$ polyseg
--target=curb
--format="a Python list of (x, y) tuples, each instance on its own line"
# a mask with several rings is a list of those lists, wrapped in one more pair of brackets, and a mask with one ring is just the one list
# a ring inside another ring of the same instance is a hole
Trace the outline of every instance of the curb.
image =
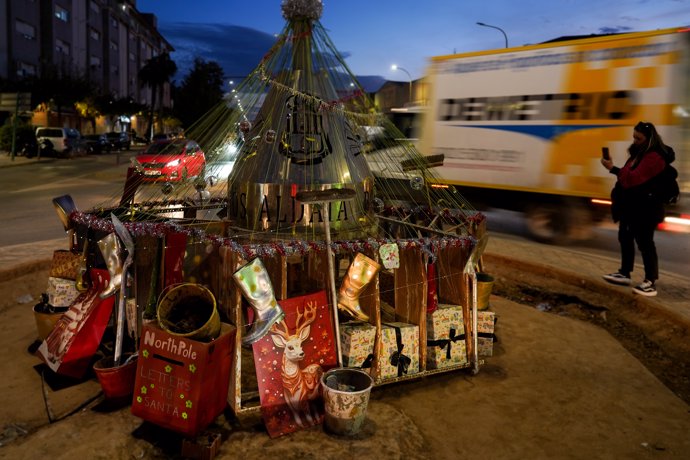
[(12, 267), (0, 269), (0, 282), (5, 282), (25, 275), (44, 270), (48, 270), (53, 259), (43, 259), (19, 264)]
[(15, 157), (14, 161), (9, 160), (0, 162), (0, 168), (9, 168), (16, 167), (33, 165), (38, 164), (52, 163), (58, 160), (57, 158), (44, 158), (40, 160), (37, 159), (25, 160), (18, 162)]
[(522, 261), (491, 253), (483, 253), (484, 263), (499, 266), (509, 266), (534, 275), (551, 278), (566, 284), (586, 289), (601, 295), (612, 295), (612, 293), (625, 299), (631, 306), (642, 312), (664, 318), (681, 328), (686, 335), (690, 335), (690, 320), (680, 315), (671, 309), (665, 308), (658, 302), (647, 297), (637, 295), (629, 291), (623, 291), (613, 290), (610, 284), (605, 282), (586, 277), (580, 274), (548, 265)]

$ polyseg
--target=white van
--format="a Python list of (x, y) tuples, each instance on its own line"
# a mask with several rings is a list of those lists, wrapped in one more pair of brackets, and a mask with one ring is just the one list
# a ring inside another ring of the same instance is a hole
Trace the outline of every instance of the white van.
[(48, 154), (52, 151), (56, 156), (63, 157), (69, 157), (81, 155), (85, 155), (88, 151), (86, 144), (82, 141), (80, 132), (73, 128), (49, 127), (38, 127), (36, 131), (37, 142), (41, 151), (41, 155)]

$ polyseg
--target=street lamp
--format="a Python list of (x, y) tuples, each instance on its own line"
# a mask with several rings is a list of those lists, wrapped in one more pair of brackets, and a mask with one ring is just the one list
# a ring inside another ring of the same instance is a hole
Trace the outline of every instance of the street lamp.
[(477, 22), (476, 24), (480, 26), (482, 26), (496, 29), (500, 31), (504, 36), (505, 40), (505, 47), (508, 48), (508, 39), (506, 34), (504, 30), (499, 27), (483, 23), (484, 22)]
[(412, 103), (412, 78), (409, 72), (405, 69), (401, 67), (394, 64), (391, 67), (392, 70), (400, 70), (404, 72), (408, 77), (409, 81), (409, 102)]

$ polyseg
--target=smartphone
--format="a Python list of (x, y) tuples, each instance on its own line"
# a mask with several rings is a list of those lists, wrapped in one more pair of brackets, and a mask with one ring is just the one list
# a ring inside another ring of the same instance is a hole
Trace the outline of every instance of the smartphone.
[(610, 160), (611, 158), (609, 152), (609, 148), (607, 147), (602, 147), (602, 157), (607, 160)]

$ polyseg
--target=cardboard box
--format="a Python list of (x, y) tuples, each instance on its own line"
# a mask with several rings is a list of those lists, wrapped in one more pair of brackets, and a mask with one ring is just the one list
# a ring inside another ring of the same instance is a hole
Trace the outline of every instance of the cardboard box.
[(133, 415), (189, 437), (195, 436), (209, 425), (226, 407), (230, 373), (233, 364), (236, 327), (222, 322), (220, 336), (211, 342), (202, 342), (172, 335), (153, 324), (145, 325), (142, 332), (132, 406), (131, 411)]
[(463, 319), (462, 307), (457, 305), (439, 304), (438, 308), (427, 316), (427, 369), (438, 369), (467, 364), (466, 342)]
[(374, 326), (367, 322), (359, 321), (350, 321), (339, 325), (342, 349), (343, 367), (360, 367), (370, 368), (373, 357), (376, 329)]
[(478, 344), (477, 349), (479, 357), (493, 356), (493, 343), (495, 339), (495, 321), (496, 323), (495, 313), (490, 311), (478, 311), (477, 322), (477, 326), (478, 336), (477, 340)]
[(379, 348), (378, 359), (377, 379), (381, 380), (400, 377), (417, 373), (419, 372), (419, 328), (415, 325), (398, 322), (382, 323), (380, 350)]

